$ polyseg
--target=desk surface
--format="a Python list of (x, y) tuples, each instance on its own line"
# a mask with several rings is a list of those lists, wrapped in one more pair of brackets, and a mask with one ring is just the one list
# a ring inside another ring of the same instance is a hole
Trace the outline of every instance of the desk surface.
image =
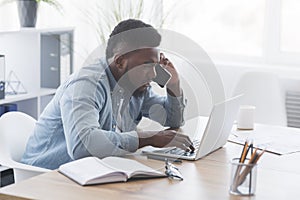
[[(118, 183), (90, 186), (81, 186), (72, 181), (56, 171), (49, 172), (10, 186), (0, 189), (0, 199), (23, 199), (16, 196), (37, 199), (119, 199), (202, 199), (298, 199), (300, 195), (300, 188), (299, 184), (300, 178), (300, 153), (293, 154), (282, 156), (267, 153), (260, 159), (258, 171), (256, 195), (251, 197), (244, 197), (229, 195), (229, 188), (230, 166), (229, 161), (234, 157), (238, 157), (243, 146), (231, 143), (227, 143), (224, 147), (202, 159), (197, 161), (185, 161), (181, 164), (177, 164), (181, 171), (184, 177), (184, 181), (178, 181), (165, 178), (132, 181), (125, 183)], [(135, 155), (134, 158), (156, 169), (165, 165), (162, 161), (148, 160), (144, 157)]]

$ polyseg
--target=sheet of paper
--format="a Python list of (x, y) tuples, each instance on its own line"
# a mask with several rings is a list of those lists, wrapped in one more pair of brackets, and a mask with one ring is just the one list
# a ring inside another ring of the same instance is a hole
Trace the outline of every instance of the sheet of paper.
[(232, 129), (231, 134), (228, 140), (229, 141), (241, 144), (244, 144), (246, 140), (253, 140), (254, 146), (262, 149), (266, 148), (267, 151), (275, 153), (280, 155), (298, 152), (300, 152), (300, 129), (296, 128), (276, 126), (259, 124), (255, 124), (254, 130), (250, 131), (243, 131), (237, 130), (236, 125), (234, 125)]

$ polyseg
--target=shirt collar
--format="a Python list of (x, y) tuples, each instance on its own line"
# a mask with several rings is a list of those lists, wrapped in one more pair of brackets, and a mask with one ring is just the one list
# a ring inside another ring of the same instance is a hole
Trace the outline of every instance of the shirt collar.
[(105, 70), (107, 75), (110, 87), (111, 92), (113, 92), (114, 89), (117, 89), (117, 88), (114, 87), (118, 87), (118, 90), (121, 93), (125, 92), (124, 91), (124, 89), (119, 85), (118, 84), (112, 73), (108, 64), (107, 63), (106, 61), (106, 66)]

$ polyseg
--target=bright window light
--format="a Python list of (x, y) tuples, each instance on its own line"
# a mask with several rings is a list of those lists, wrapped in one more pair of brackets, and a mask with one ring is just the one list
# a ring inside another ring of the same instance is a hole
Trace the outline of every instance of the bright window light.
[(179, 32), (191, 38), (204, 48), (207, 52), (221, 54), (230, 54), (250, 56), (261, 56), (263, 51), (263, 36), (264, 26), (265, 0), (212, 0), (189, 0), (185, 1), (163, 0), (164, 13), (169, 13), (164, 24), (166, 28)]
[(300, 28), (299, 24), (300, 18), (300, 1), (298, 0), (284, 0), (282, 1), (281, 2), (281, 40), (280, 42), (282, 51), (300, 53)]

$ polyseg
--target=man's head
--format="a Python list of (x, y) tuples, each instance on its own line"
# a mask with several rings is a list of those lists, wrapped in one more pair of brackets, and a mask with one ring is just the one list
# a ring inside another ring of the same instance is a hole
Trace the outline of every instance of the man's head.
[(112, 72), (114, 76), (121, 86), (133, 91), (131, 92), (139, 93), (145, 91), (151, 80), (156, 76), (155, 63), (159, 63), (159, 52), (157, 48), (161, 41), (161, 36), (152, 26), (139, 20), (130, 19), (121, 22), (116, 26), (112, 32), (108, 41), (106, 52), (106, 56)]

